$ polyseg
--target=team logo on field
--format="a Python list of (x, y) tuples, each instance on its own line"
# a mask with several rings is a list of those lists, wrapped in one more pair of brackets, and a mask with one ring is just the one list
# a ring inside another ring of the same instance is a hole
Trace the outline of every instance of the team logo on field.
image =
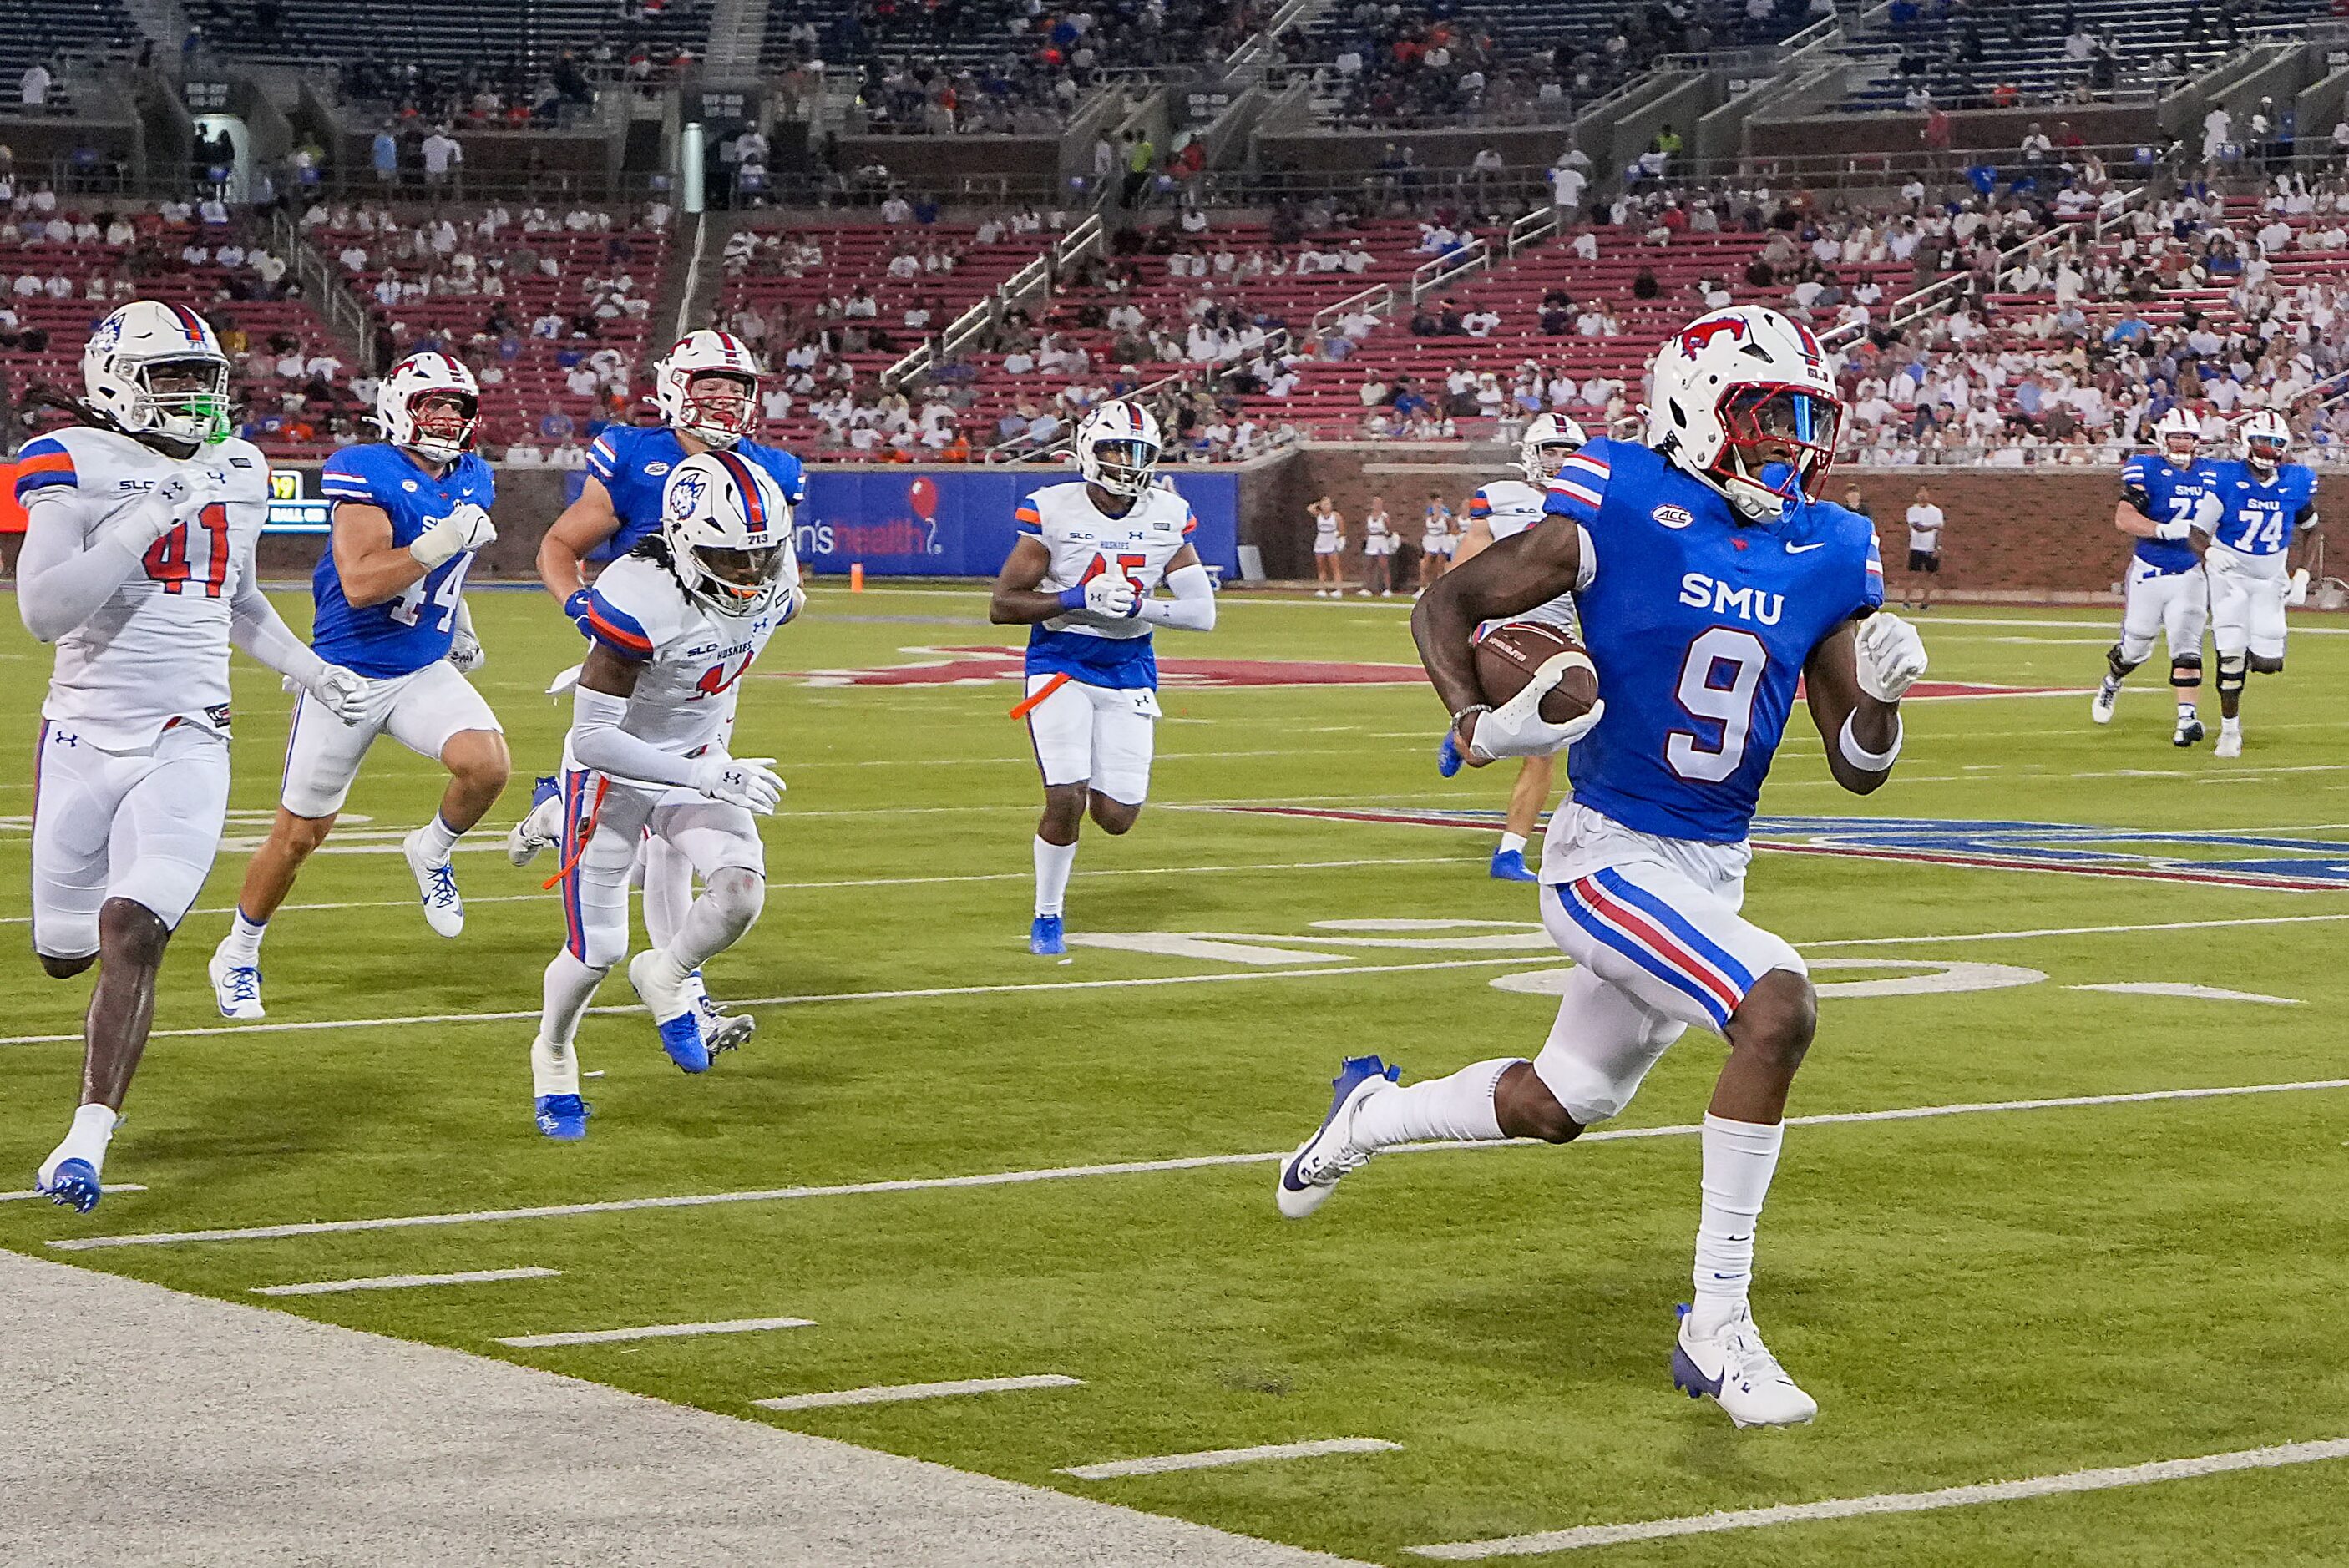
[[(1157, 661), (1161, 687), (1219, 688), (1345, 685), (1405, 686), (1423, 684), (1425, 676), (1417, 665), (1161, 657)], [(1019, 648), (980, 645), (902, 648), (915, 662), (891, 666), (778, 673), (781, 678), (797, 679), (817, 686), (881, 686), (981, 685), (1025, 679), (1025, 651)]]
[[(2173, 830), (1998, 820), (1861, 819), (1763, 816), (1752, 823), (1754, 847), (1776, 852), (1993, 870), (2048, 872), (2277, 891), (2349, 891), (2349, 836), (2320, 839), (2310, 834)], [(1294, 806), (1208, 809), (1379, 825), (1463, 829), (1488, 834), (1500, 824), (1502, 812), (1491, 810), (1349, 808)]]
[(1686, 509), (1674, 505), (1658, 505), (1651, 512), (1652, 519), (1666, 528), (1678, 530), (1689, 527), (1694, 521), (1693, 514)]

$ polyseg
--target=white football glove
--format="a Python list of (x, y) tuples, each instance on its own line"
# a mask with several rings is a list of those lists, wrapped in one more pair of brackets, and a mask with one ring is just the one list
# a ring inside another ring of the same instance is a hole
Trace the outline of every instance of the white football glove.
[(159, 481), (150, 492), (123, 512), (119, 526), (129, 542), (142, 552), (171, 531), (181, 520), (181, 510), (191, 495), (191, 489), (184, 477), (174, 473)]
[(307, 686), (308, 693), (324, 706), (337, 718), (347, 725), (357, 723), (366, 717), (367, 685), (364, 678), (347, 668), (328, 663)]
[(1560, 683), (1568, 668), (1588, 666), (1588, 659), (1580, 654), (1561, 653), (1544, 662), (1526, 686), (1507, 702), (1480, 714), (1474, 724), (1469, 750), (1470, 759), (1483, 764), (1504, 757), (1552, 756), (1594, 729), (1604, 715), (1604, 700), (1596, 700), (1586, 713), (1560, 726), (1543, 719), (1538, 712), (1541, 700)]
[(2294, 571), (2288, 582), (2285, 603), (2290, 607), (2302, 607), (2306, 604), (2312, 581), (2310, 570), (2304, 566)]
[(770, 769), (773, 758), (737, 758), (715, 754), (694, 763), (690, 786), (707, 798), (744, 808), (757, 814), (771, 814), (779, 803), (786, 787), (783, 780)]
[(458, 505), (450, 514), (427, 527), (409, 546), (409, 553), (429, 572), (461, 552), (484, 548), (498, 537), (489, 513), (477, 504), (468, 502)]
[(1880, 611), (1859, 624), (1855, 641), (1858, 680), (1865, 693), (1883, 703), (1897, 703), (1912, 685), (1925, 674), (1929, 663), (1921, 638), (1914, 627), (1894, 614)]
[(1138, 600), (1132, 584), (1122, 573), (1103, 573), (1077, 587), (1063, 592), (1060, 596), (1063, 606), (1070, 611), (1082, 611), (1112, 619), (1129, 619), (1136, 614)]
[(486, 665), (486, 654), (479, 639), (471, 630), (460, 627), (454, 631), (448, 660), (460, 673), (469, 675)]

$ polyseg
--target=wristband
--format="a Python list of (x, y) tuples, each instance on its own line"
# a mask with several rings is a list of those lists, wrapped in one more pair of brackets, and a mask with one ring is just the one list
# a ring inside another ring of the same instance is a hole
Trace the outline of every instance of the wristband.
[(1895, 734), (1889, 748), (1881, 753), (1869, 752), (1857, 742), (1854, 727), (1857, 711), (1847, 718), (1838, 737), (1838, 748), (1845, 759), (1854, 767), (1865, 772), (1880, 773), (1889, 770), (1899, 754), (1905, 736), (1905, 726), (1897, 712)]
[(1085, 585), (1080, 584), (1061, 591), (1057, 596), (1058, 602), (1066, 612), (1083, 612), (1087, 607), (1087, 594)]
[(587, 634), (586, 620), (590, 598), (590, 591), (585, 586), (570, 594), (564, 602), (564, 611), (584, 635)]

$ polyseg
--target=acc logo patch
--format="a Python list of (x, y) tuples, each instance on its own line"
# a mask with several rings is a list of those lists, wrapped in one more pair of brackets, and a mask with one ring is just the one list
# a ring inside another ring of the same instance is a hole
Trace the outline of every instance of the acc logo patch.
[(644, 465), (643, 472), (648, 476), (655, 477), (666, 474), (670, 470), (671, 465), (666, 461), (655, 461)]
[(1693, 514), (1686, 509), (1676, 505), (1658, 505), (1651, 512), (1652, 520), (1667, 528), (1676, 530), (1687, 528), (1694, 521)]
[(412, 480), (409, 480), (402, 482), (403, 492), (415, 493), (418, 490), (418, 482)]
[(671, 516), (681, 519), (691, 515), (702, 500), (707, 489), (707, 481), (698, 473), (688, 473), (680, 477), (668, 490), (667, 509)]

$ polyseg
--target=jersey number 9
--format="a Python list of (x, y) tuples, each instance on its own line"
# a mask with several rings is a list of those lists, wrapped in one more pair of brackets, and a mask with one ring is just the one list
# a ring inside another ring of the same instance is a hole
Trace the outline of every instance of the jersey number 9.
[[(1768, 655), (1761, 640), (1750, 632), (1718, 625), (1699, 634), (1689, 646), (1676, 691), (1678, 702), (1692, 717), (1721, 726), (1717, 744), (1707, 745), (1705, 736), (1683, 729), (1669, 731), (1665, 743), (1666, 759), (1674, 773), (1686, 780), (1709, 783), (1727, 779), (1742, 764), (1751, 727), (1754, 701)], [(1725, 666), (1726, 682), (1714, 677)]]

